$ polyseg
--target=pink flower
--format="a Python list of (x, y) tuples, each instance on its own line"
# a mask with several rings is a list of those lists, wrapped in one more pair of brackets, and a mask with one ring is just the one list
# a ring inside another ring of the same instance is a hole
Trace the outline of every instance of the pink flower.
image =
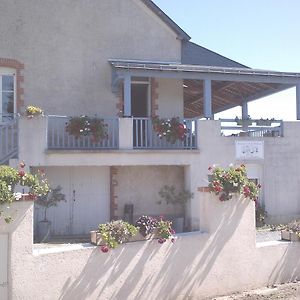
[(209, 165), (208, 171), (211, 171), (212, 169), (211, 165), (210, 167)]
[(162, 244), (165, 243), (166, 240), (162, 238), (160, 238), (159, 240), (158, 238), (158, 243)]
[(172, 238), (171, 241), (173, 244), (175, 242), (175, 238)]
[(20, 164), (20, 168), (24, 168), (26, 166), (23, 160), (22, 162), (20, 162), (19, 166)]

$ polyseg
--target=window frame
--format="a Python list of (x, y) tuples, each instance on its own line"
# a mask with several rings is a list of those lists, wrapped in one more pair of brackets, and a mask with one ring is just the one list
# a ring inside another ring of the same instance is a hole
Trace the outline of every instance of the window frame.
[(3, 120), (3, 110), (2, 112), (3, 106), (3, 98), (2, 81), (2, 77), (5, 76), (13, 76), (13, 91), (12, 89), (13, 95), (13, 108), (12, 119), (14, 119), (16, 115), (17, 107), (17, 88), (16, 90), (17, 84), (17, 77), (16, 70), (12, 68), (0, 67), (0, 124), (6, 123), (10, 121), (9, 119), (7, 120)]

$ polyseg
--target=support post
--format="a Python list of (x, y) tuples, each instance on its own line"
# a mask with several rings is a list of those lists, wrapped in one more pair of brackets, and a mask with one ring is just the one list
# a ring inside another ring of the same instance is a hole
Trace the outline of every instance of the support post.
[(248, 112), (248, 103), (247, 101), (243, 101), (242, 106), (242, 113), (243, 127), (243, 131), (248, 131), (248, 125), (247, 120), (249, 115)]
[(130, 117), (131, 115), (131, 76), (128, 74), (126, 74), (124, 80), (124, 116), (126, 117)]
[(296, 88), (296, 108), (297, 116), (297, 120), (300, 120), (300, 83), (297, 83)]
[(211, 80), (209, 79), (205, 79), (203, 82), (203, 86), (204, 94), (203, 92), (204, 100), (204, 117), (207, 119), (212, 119), (212, 95)]

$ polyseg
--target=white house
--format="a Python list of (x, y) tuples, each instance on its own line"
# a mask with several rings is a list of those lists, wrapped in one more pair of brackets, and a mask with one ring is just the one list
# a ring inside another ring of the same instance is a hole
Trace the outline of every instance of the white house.
[[(190, 230), (205, 228), (206, 224), (199, 187), (207, 185), (207, 167), (212, 164), (246, 163), (249, 176), (262, 184), (260, 200), (265, 204), (271, 222), (280, 222), (300, 216), (300, 168), (298, 131), (300, 126), (299, 122), (284, 122), (272, 120), (269, 125), (260, 125), (259, 120), (248, 120), (247, 104), (251, 101), (296, 86), (297, 119), (300, 119), (300, 74), (251, 69), (191, 42), (189, 36), (150, 0), (84, 0), (45, 1), (38, 3), (33, 0), (22, 1), (1, 1), (0, 6), (0, 113), (1, 117), (0, 138), (0, 162), (15, 165), (18, 160), (24, 160), (33, 170), (44, 168), (52, 186), (61, 185), (68, 201), (49, 211), (53, 235), (85, 235), (99, 224), (115, 218), (123, 218), (125, 204), (134, 204), (134, 217), (142, 214), (157, 215), (163, 214), (172, 215), (180, 213), (172, 207), (157, 204), (159, 189), (166, 184), (190, 190), (194, 195), (188, 206), (187, 218)], [(70, 117), (83, 115), (101, 117), (106, 125), (107, 137), (96, 142), (89, 136), (76, 138), (65, 131)], [(188, 129), (185, 138), (172, 143), (158, 137), (152, 123), (154, 115), (163, 118), (179, 117)], [(243, 120), (214, 120), (214, 114), (241, 105)], [(46, 116), (29, 119), (23, 115), (26, 107), (31, 104), (41, 107)], [(36, 207), (36, 219), (41, 217)]]

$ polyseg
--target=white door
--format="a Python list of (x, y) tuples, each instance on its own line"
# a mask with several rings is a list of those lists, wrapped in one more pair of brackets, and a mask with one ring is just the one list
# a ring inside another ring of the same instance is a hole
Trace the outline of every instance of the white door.
[(8, 235), (6, 234), (0, 234), (0, 299), (3, 300), (9, 299), (8, 298), (8, 249)]
[(71, 208), (72, 212), (70, 221), (71, 223), (72, 234), (77, 235), (86, 234), (93, 230), (97, 229), (99, 224), (109, 221), (109, 212), (110, 196), (109, 167), (79, 167), (73, 169), (72, 176), (72, 195)]
[[(47, 219), (51, 221), (51, 232), (53, 236), (74, 235), (82, 235), (89, 234), (89, 231), (97, 229), (98, 224), (109, 221), (110, 215), (109, 209), (110, 205), (110, 182), (109, 167), (50, 167), (45, 169), (50, 186), (56, 187), (57, 185), (61, 185), (63, 189), (62, 192), (65, 194), (66, 202), (60, 202), (57, 207), (49, 208), (47, 215)], [(43, 216), (42, 210), (39, 207), (38, 217), (40, 221)]]

